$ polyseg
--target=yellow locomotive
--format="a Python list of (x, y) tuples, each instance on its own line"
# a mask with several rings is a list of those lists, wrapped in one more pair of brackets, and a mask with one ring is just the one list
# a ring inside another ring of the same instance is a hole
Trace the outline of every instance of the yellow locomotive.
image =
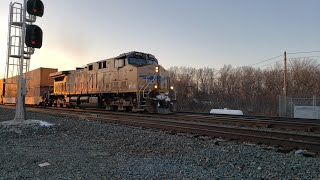
[(173, 87), (170, 83), (169, 73), (163, 67), (158, 64), (158, 60), (153, 55), (135, 51), (133, 52), (125, 53), (113, 58), (100, 61), (88, 64), (84, 67), (69, 71), (62, 71), (50, 74), (54, 81), (54, 92), (51, 93), (47, 101), (50, 105), (57, 106), (65, 106), (85, 108), (86, 107), (95, 107), (104, 108), (108, 110), (123, 111), (147, 111), (153, 113), (170, 113), (175, 111), (175, 92)]

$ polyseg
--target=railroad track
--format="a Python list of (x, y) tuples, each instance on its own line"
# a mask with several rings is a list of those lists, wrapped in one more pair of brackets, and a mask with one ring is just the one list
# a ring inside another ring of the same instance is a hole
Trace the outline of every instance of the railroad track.
[(177, 115), (181, 116), (182, 120), (184, 118), (191, 118), (189, 119), (205, 122), (209, 122), (217, 124), (224, 124), (242, 126), (257, 127), (274, 129), (285, 130), (303, 131), (306, 132), (320, 133), (320, 121), (315, 120), (293, 119), (277, 118), (273, 118), (257, 117), (257, 118), (242, 116), (217, 115), (207, 114), (186, 114), (182, 113), (182, 114), (178, 113)]
[(55, 110), (62, 110), (69, 111), (82, 112), (89, 111), (90, 113), (105, 114), (122, 115), (129, 116), (128, 115), (135, 117), (146, 117), (167, 119), (187, 121), (191, 121), (208, 123), (215, 124), (228, 125), (239, 126), (252, 127), (265, 128), (272, 129), (297, 131), (306, 132), (311, 132), (315, 133), (320, 134), (320, 120), (291, 119), (279, 118), (254, 117), (239, 116), (221, 115), (217, 115), (201, 113), (180, 113), (163, 115), (161, 114), (132, 113), (116, 112), (112, 112), (99, 109), (77, 109), (55, 108), (49, 108)]
[[(187, 133), (199, 136), (220, 137), (233, 140), (246, 141), (276, 146), (281, 146), (290, 149), (306, 149), (320, 154), (320, 136), (313, 134), (299, 134), (289, 133), (285, 131), (280, 132), (270, 131), (266, 131), (259, 129), (248, 129), (237, 126), (221, 126), (220, 123), (217, 124), (211, 120), (216, 118), (203, 116), (191, 115), (160, 115), (150, 114), (124, 113), (102, 112), (99, 110), (64, 109), (55, 108), (45, 109), (36, 109), (34, 108), (30, 110), (53, 115), (59, 115), (71, 117), (78, 117), (82, 119), (92, 120), (110, 123), (148, 128), (152, 128), (169, 131), (176, 133)], [(302, 126), (301, 122), (288, 122), (293, 127)], [(254, 122), (254, 120), (249, 120), (252, 122), (244, 122), (250, 124), (255, 123), (255, 125), (268, 122)], [(241, 119), (235, 119), (237, 120), (232, 120), (234, 124), (241, 123)], [(221, 117), (218, 121), (225, 121), (230, 119)], [(278, 124), (277, 127), (285, 126), (285, 122), (281, 122), (283, 125)], [(309, 124), (306, 126), (310, 126), (310, 122)]]

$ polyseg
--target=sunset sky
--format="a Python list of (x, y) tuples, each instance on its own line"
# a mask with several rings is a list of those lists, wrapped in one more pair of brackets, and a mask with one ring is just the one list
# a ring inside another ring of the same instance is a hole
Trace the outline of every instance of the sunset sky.
[[(76, 0), (43, 0), (45, 7), (45, 13), (43, 17), (38, 19), (36, 23), (43, 29), (44, 34), (43, 47), (32, 56), (31, 69), (42, 67), (60, 68), (58, 70), (68, 70), (95, 61), (116, 56), (122, 53), (132, 51), (141, 51), (155, 55), (158, 59), (160, 64), (167, 68), (172, 66), (207, 67), (221, 68), (225, 63), (237, 66), (250, 65), (281, 54), (286, 50), (289, 52), (314, 51), (320, 51), (320, 0), (267, 0), (263, 1), (251, 0), (203, 0), (199, 1), (193, 0), (95, 0), (88, 1)], [(1, 0), (0, 5), (0, 78), (3, 77), (6, 59), (9, 0)], [(320, 53), (312, 55), (320, 56)]]

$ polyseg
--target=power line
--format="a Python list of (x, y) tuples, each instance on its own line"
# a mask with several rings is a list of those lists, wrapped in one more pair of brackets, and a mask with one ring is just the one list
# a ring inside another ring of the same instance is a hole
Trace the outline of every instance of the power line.
[[(253, 66), (269, 61), (276, 59), (283, 56), (282, 54), (262, 61), (255, 63), (251, 65), (247, 65), (249, 66)], [(290, 55), (297, 54), (301, 54), (316, 53), (320, 53), (320, 51), (305, 51), (303, 52), (297, 52), (287, 53), (288, 54), (292, 54)], [(320, 57), (320, 56), (308, 56), (306, 57), (301, 57), (304, 58), (309, 58), (316, 57)], [(266, 66), (274, 63), (270, 63), (270, 64), (259, 66), (260, 67)], [(278, 60), (277, 62), (279, 62)]]
[(248, 66), (254, 66), (258, 64), (264, 63), (265, 62), (270, 61), (274, 59), (276, 59), (283, 56), (284, 55), (279, 55), (275, 57), (273, 57), (269, 59), (264, 60)]
[[(264, 65), (256, 67), (258, 68), (270, 65), (280, 62), (284, 61), (282, 60), (280, 60), (278, 61)], [(320, 58), (320, 56), (304, 56), (302, 57), (296, 57), (299, 58), (309, 58), (316, 57)], [(296, 58), (288, 58), (288, 59), (291, 63), (291, 60), (294, 60)]]
[(263, 65), (256, 68), (260, 68), (266, 66), (267, 66), (280, 62), (284, 61), (282, 60), (280, 60), (278, 61), (264, 65)]
[(287, 53), (288, 54), (302, 54), (315, 53), (320, 53), (320, 51), (307, 51), (303, 52), (299, 52)]
[(319, 58), (320, 56), (301, 56), (299, 57), (293, 57), (289, 59), (305, 58)]
[[(284, 60), (280, 60), (278, 61), (264, 65), (259, 66), (256, 68), (261, 68), (262, 67), (271, 65), (277, 63), (281, 62)], [(297, 57), (300, 58), (306, 58), (319, 57), (320, 59), (320, 56), (305, 56), (303, 57)], [(288, 61), (291, 62), (293, 61), (290, 61), (295, 59), (296, 58), (288, 58)]]

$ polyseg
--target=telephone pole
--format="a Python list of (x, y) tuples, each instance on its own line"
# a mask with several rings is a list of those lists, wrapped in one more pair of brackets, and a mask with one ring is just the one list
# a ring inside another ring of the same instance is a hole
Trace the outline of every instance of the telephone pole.
[(283, 90), (284, 102), (283, 106), (284, 104), (283, 108), (284, 106), (284, 117), (287, 117), (287, 54), (285, 50), (284, 55), (284, 85)]
[(284, 96), (287, 97), (287, 54), (285, 50), (284, 55), (284, 85), (283, 89), (284, 93)]

